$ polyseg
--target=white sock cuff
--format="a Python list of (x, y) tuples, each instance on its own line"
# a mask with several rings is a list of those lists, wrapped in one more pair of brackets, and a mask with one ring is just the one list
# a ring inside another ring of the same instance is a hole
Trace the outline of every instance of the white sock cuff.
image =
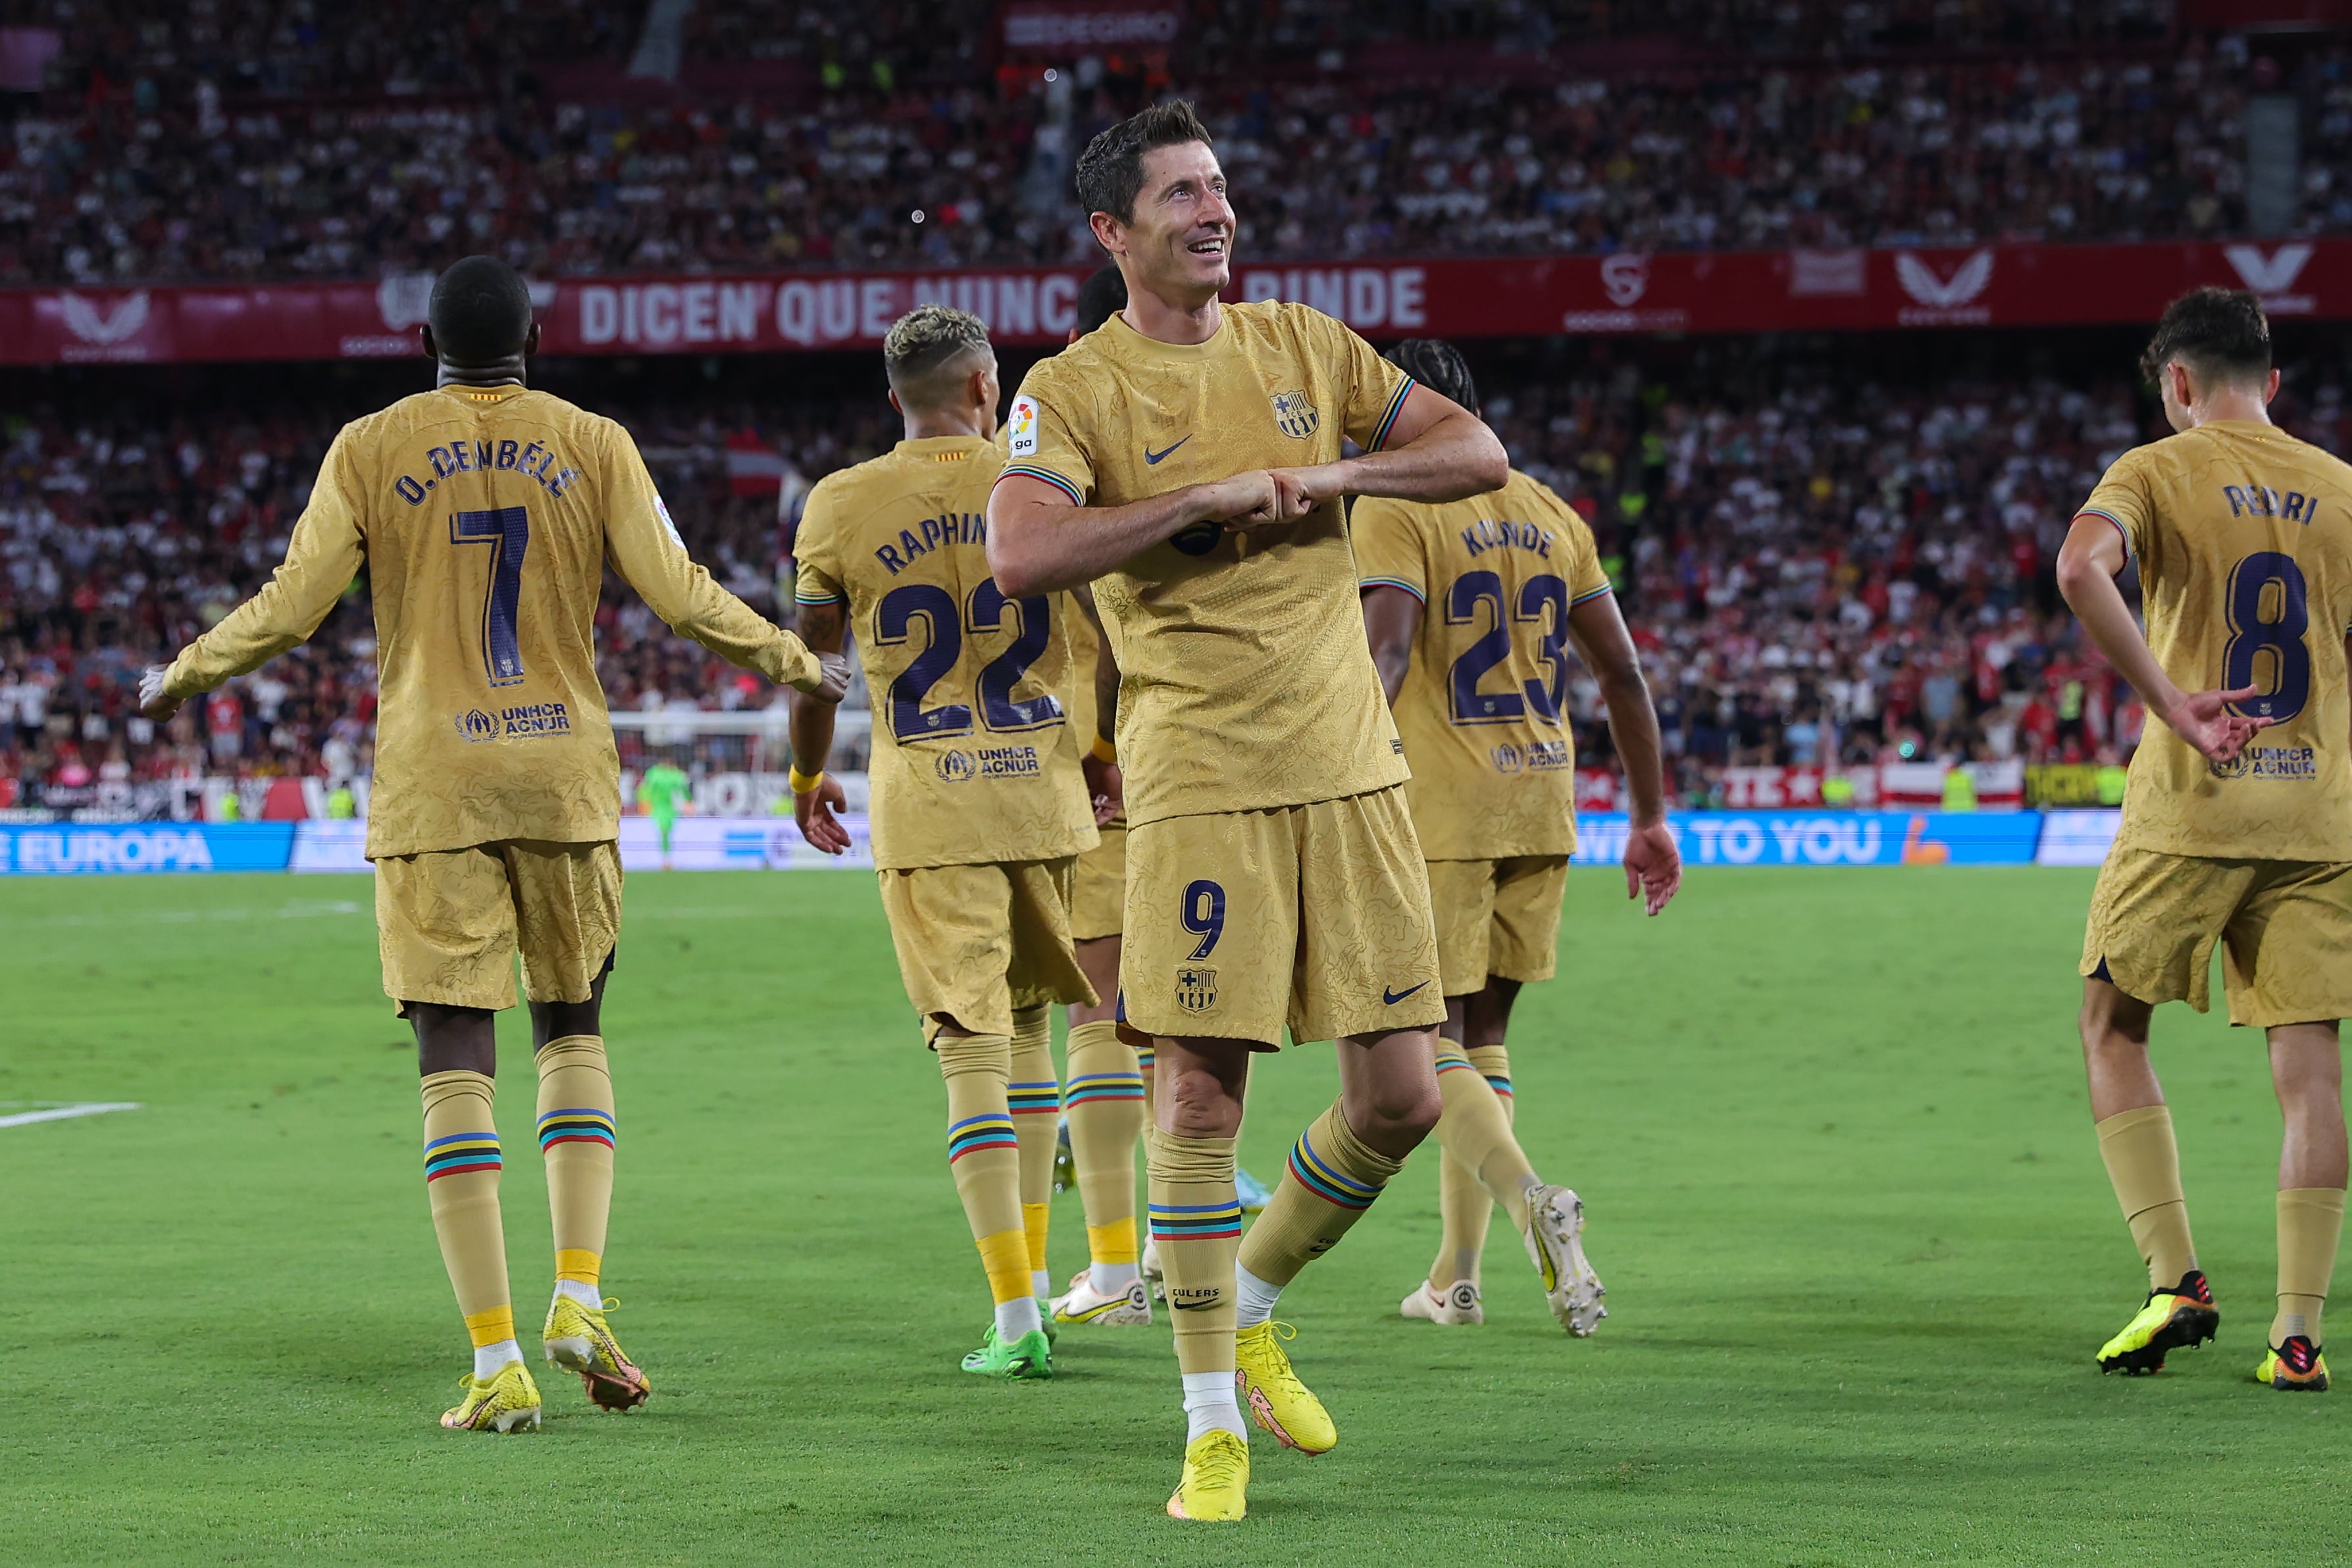
[(602, 1285), (562, 1278), (555, 1282), (554, 1298), (568, 1297), (593, 1311), (601, 1311), (603, 1306)]
[(995, 1305), (994, 1317), (999, 1338), (1009, 1344), (1027, 1333), (1040, 1330), (1043, 1325), (1036, 1300), (1033, 1297), (1023, 1297)]
[(476, 1347), (474, 1351), (474, 1376), (482, 1379), (491, 1378), (509, 1363), (520, 1361), (522, 1357), (520, 1347), (516, 1340), (509, 1339), (488, 1345)]
[(1230, 1373), (1182, 1373), (1183, 1404), (1188, 1418), (1188, 1443), (1213, 1430), (1226, 1430), (1246, 1441), (1248, 1433), (1239, 1410), (1234, 1376)]
[(1090, 1260), (1088, 1274), (1090, 1288), (1105, 1296), (1122, 1294), (1139, 1278), (1139, 1265), (1133, 1261), (1115, 1264)]
[(1269, 1283), (1236, 1262), (1236, 1328), (1244, 1330), (1259, 1326), (1269, 1320), (1283, 1287)]

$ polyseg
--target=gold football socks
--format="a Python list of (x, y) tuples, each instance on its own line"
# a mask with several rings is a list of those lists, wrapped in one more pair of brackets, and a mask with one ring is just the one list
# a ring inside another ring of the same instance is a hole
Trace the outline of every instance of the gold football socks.
[(2179, 1171), (2177, 1147), (2168, 1107), (2159, 1104), (2119, 1113), (2095, 1124), (2100, 1149), (2118, 1201), (2147, 1269), (2151, 1290), (2168, 1289), (2197, 1265)]
[(538, 1135), (545, 1167), (556, 1257), (558, 1291), (599, 1310), (601, 1261), (605, 1246), (615, 1154), (614, 1104), (604, 1041), (596, 1035), (572, 1035), (553, 1040), (538, 1052)]
[(948, 1095), (948, 1156), (953, 1179), (988, 1278), (1000, 1337), (1009, 1343), (1041, 1327), (1029, 1264), (1029, 1249), (1022, 1215), (1020, 1148), (1007, 1099), (1012, 1053), (1012, 1039), (1003, 1035), (953, 1036), (942, 1033), (934, 1043)]
[(1440, 1039), (1435, 1071), (1444, 1103), (1435, 1136), (1448, 1156), (1462, 1166), (1504, 1208), (1515, 1230), (1525, 1231), (1528, 1222), (1528, 1191), (1541, 1184), (1513, 1134), (1511, 1114), (1486, 1077), (1457, 1046)]
[(2277, 1278), (2277, 1311), (2267, 1343), (2273, 1347), (2284, 1345), (2291, 1335), (2302, 1334), (2315, 1347), (2323, 1346), (2322, 1315), (2336, 1254), (2346, 1198), (2343, 1188), (2294, 1188), (2279, 1190), (2276, 1200), (2278, 1255)]
[[(1428, 1276), (1432, 1289), (1441, 1294), (1460, 1280), (1479, 1282), (1481, 1259), (1495, 1200), (1470, 1169), (1450, 1152), (1443, 1152), (1440, 1175), (1441, 1246)], [(1487, 1084), (1499, 1104), (1507, 1129), (1513, 1124), (1515, 1105), (1505, 1046), (1474, 1047), (1461, 1053)], [(1441, 1046), (1441, 1068), (1444, 1054), (1454, 1050), (1449, 1044)], [(1442, 1093), (1446, 1080), (1440, 1077)]]
[(475, 1351), (477, 1376), (494, 1376), (508, 1361), (520, 1361), (506, 1265), (499, 1197), (502, 1159), (493, 1115), (495, 1083), (489, 1076), (467, 1070), (425, 1075), (420, 1083), (424, 1118), (424, 1159), (429, 1205), (441, 1251)]
[(1180, 1137), (1152, 1126), (1144, 1132), (1150, 1221), (1163, 1270), (1192, 1439), (1218, 1428), (1246, 1438), (1235, 1391), (1235, 1254), (1241, 1233), (1241, 1210), (1234, 1183), (1235, 1139)]
[[(1340, 1103), (1335, 1103), (1297, 1140), (1271, 1201), (1252, 1228), (1238, 1257), (1238, 1325), (1246, 1330), (1268, 1320), (1276, 1295), (1309, 1260), (1328, 1251), (1367, 1210), (1402, 1165), (1365, 1145), (1347, 1124)], [(1167, 1243), (1161, 1239), (1163, 1264)]]
[(1120, 1040), (1115, 1021), (1100, 1020), (1074, 1026), (1069, 1035), (1065, 1109), (1087, 1230), (1090, 1281), (1095, 1290), (1106, 1295), (1119, 1293), (1137, 1278), (1139, 1247), (1136, 1221), (1135, 1149), (1145, 1118), (1145, 1098), (1135, 1050)]
[(1019, 1147), (1019, 1186), (1033, 1295), (1042, 1299), (1051, 1294), (1046, 1246), (1060, 1105), (1060, 1088), (1051, 1052), (1050, 1009), (1041, 1007), (1015, 1010), (1010, 1054), (1008, 1101)]

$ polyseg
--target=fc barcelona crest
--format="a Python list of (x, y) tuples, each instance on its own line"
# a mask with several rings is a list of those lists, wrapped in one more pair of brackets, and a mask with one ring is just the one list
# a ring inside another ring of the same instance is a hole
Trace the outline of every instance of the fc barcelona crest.
[(1281, 392), (1272, 396), (1271, 401), (1277, 425), (1287, 434), (1296, 438), (1305, 438), (1313, 434), (1319, 426), (1319, 414), (1304, 390)]
[(1187, 1011), (1200, 1013), (1208, 1010), (1216, 1001), (1216, 970), (1213, 967), (1198, 966), (1183, 966), (1176, 970), (1174, 994), (1177, 1004)]

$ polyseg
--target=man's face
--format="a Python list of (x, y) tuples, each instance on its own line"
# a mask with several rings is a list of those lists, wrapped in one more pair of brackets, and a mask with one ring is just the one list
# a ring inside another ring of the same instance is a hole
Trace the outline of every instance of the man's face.
[(1225, 179), (1212, 150), (1204, 143), (1192, 142), (1155, 149), (1142, 158), (1143, 184), (1135, 201), (1133, 223), (1119, 226), (1135, 277), (1166, 298), (1204, 303), (1228, 286), (1234, 216), (1226, 198)]

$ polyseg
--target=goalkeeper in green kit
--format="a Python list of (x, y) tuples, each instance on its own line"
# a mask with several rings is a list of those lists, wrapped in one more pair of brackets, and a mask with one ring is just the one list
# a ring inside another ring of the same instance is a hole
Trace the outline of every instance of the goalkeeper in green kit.
[(636, 789), (636, 801), (655, 822), (660, 852), (662, 870), (671, 869), (671, 845), (676, 821), (691, 789), (688, 775), (666, 758), (648, 767)]

